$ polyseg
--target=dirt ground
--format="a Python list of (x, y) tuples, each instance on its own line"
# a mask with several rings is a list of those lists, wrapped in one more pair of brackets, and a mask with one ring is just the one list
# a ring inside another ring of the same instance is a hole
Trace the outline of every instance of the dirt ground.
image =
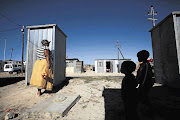
[[(54, 89), (52, 94), (48, 94), (46, 91), (39, 97), (36, 95), (37, 89), (33, 87), (29, 87), (25, 85), (25, 79), (22, 74), (18, 75), (14, 74), (9, 78), (8, 75), (3, 75), (5, 74), (0, 73), (0, 83), (1, 81), (0, 88), (0, 119), (3, 120), (5, 115), (8, 113), (4, 111), (9, 109), (16, 114), (15, 120), (22, 119), (22, 113), (26, 110), (32, 107), (53, 96), (57, 93), (60, 94), (79, 94), (81, 97), (79, 101), (71, 108), (67, 115), (58, 119), (65, 120), (124, 120), (124, 111), (122, 103), (121, 94), (120, 96), (121, 88), (121, 84), (123, 76), (115, 74), (109, 74), (105, 76), (102, 75), (91, 73), (85, 76), (85, 74), (68, 75), (66, 82), (62, 85), (55, 88)], [(162, 86), (158, 84), (155, 84), (151, 91), (150, 98), (152, 104), (152, 108), (150, 111), (147, 106), (140, 104), (138, 106), (138, 114), (141, 120), (175, 120), (175, 118), (179, 117), (180, 107), (180, 89), (174, 89)]]

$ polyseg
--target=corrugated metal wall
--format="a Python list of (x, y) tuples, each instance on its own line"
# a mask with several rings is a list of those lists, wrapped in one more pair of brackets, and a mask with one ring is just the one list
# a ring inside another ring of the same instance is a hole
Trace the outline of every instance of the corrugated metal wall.
[(177, 52), (178, 52), (176, 36), (177, 35), (176, 28), (177, 24), (175, 19), (177, 18), (172, 14), (167, 17), (154, 28), (151, 31), (152, 42), (153, 52), (154, 65), (155, 77), (156, 82), (165, 84), (169, 85), (173, 83), (173, 82), (177, 77), (179, 73), (179, 68)]
[(64, 81), (66, 79), (65, 77), (65, 73), (66, 63), (65, 65), (66, 59), (66, 38), (58, 28), (56, 26), (55, 33), (55, 59), (54, 74), (54, 85), (57, 85)]
[(36, 53), (37, 47), (41, 47), (42, 46), (41, 41), (44, 39), (48, 39), (46, 40), (51, 41), (50, 46), (49, 44), (49, 48), (52, 52), (53, 54), (54, 49), (53, 42), (54, 44), (53, 35), (53, 28), (44, 28), (42, 29), (28, 29), (27, 47), (27, 52), (26, 57), (27, 55), (26, 59), (27, 63), (26, 70), (27, 72), (28, 70), (28, 74), (26, 71), (26, 78), (27, 83), (31, 82), (30, 81), (31, 76), (33, 68), (33, 66), (35, 62), (37, 59)]
[(36, 52), (37, 47), (38, 47), (42, 46), (41, 41), (44, 39), (48, 39), (46, 40), (51, 41), (49, 45), (49, 49), (51, 50), (54, 57), (54, 69), (53, 67), (54, 75), (54, 82), (53, 80), (54, 85), (58, 85), (59, 84), (64, 80), (65, 80), (65, 70), (66, 66), (65, 62), (66, 56), (66, 37), (67, 37), (60, 29), (56, 24), (51, 24), (49, 25), (45, 25), (31, 26), (27, 26), (28, 30), (27, 39), (27, 46), (26, 63), (27, 61), (26, 70), (26, 82), (27, 84), (30, 83), (30, 80), (34, 64), (37, 59)]

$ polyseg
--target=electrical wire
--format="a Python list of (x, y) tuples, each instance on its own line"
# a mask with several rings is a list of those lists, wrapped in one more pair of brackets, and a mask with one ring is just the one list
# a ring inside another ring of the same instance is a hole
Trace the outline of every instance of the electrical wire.
[(28, 40), (31, 44), (37, 47), (38, 47), (38, 46), (34, 44), (34, 43), (29, 40)]
[(8, 20), (13, 23), (19, 26), (23, 26), (16, 23), (7, 17), (5, 16), (1, 13), (0, 14), (0, 15)]
[(1, 32), (5, 32), (13, 30), (20, 29), (20, 26), (19, 28), (15, 28), (7, 30), (4, 30), (0, 31)]

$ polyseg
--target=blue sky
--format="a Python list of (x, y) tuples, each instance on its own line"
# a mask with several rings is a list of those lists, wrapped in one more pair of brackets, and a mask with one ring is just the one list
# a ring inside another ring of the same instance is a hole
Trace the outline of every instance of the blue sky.
[[(66, 55), (70, 58), (79, 58), (79, 60), (84, 61), (84, 64), (94, 64), (95, 59), (117, 59), (117, 48), (115, 48), (116, 42), (118, 40), (121, 46), (121, 50), (125, 58), (132, 59), (135, 63), (137, 60), (136, 55), (138, 51), (145, 49), (150, 52), (150, 57), (152, 57), (152, 51), (151, 36), (149, 31), (152, 27), (152, 23), (147, 21), (148, 16), (147, 14), (150, 10), (151, 5), (153, 5), (155, 10), (159, 14), (155, 17), (159, 20), (155, 23), (157, 24), (159, 22), (172, 12), (175, 11), (180, 11), (180, 0), (112, 0), (28, 0), (0, 0), (0, 13), (2, 14), (14, 22), (18, 24), (27, 26), (34, 25), (53, 24), (57, 24), (64, 32), (68, 36), (67, 40), (66, 49)], [(7, 38), (6, 53), (6, 59), (10, 59), (11, 52), (11, 48), (14, 48), (12, 59), (15, 60), (21, 60), (22, 48), (22, 34), (20, 28), (13, 30), (4, 32), (0, 32), (0, 60), (4, 60), (4, 38)], [(19, 27), (15, 24), (7, 20), (7, 19), (0, 15), (0, 31), (7, 30)], [(25, 55), (24, 57), (26, 61), (26, 53), (27, 29), (25, 29)]]

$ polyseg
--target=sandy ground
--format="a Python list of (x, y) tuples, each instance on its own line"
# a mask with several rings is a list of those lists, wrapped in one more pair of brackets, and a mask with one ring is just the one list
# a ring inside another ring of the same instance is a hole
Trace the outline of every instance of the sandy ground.
[[(25, 82), (23, 75), (15, 75), (10, 78), (2, 77), (3, 76), (0, 72), (0, 79), (1, 83), (0, 90), (0, 119), (4, 120), (4, 116), (7, 114), (6, 110), (9, 109), (16, 114), (15, 120), (22, 119), (22, 113), (26, 110), (47, 99), (56, 94), (56, 93), (61, 94), (79, 94), (82, 98), (73, 106), (65, 117), (58, 119), (65, 120), (124, 120), (124, 112), (120, 93), (121, 91), (121, 87), (122, 77), (120, 75), (111, 73), (105, 76), (98, 74), (98, 76), (91, 71), (88, 75), (84, 75), (88, 73), (78, 74), (75, 75), (73, 74), (66, 75), (70, 77), (75, 76), (77, 77), (73, 78), (67, 78), (67, 81), (63, 85), (55, 89), (51, 95), (47, 94), (46, 92), (39, 97), (36, 95), (37, 89), (33, 87), (26, 87)], [(152, 110), (149, 112), (147, 106), (143, 105), (138, 105), (138, 113), (141, 119), (142, 120), (176, 120), (173, 118), (179, 117), (178, 115), (180, 111), (180, 93), (178, 89), (172, 89), (156, 84), (152, 89), (151, 94)]]

